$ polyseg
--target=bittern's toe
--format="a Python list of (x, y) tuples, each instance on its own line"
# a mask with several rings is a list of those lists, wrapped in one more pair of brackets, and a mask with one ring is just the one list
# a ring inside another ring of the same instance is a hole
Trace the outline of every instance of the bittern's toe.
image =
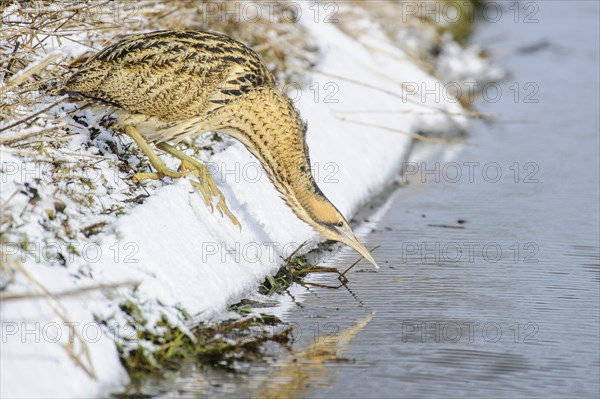
[(202, 195), (206, 205), (210, 207), (212, 212), (213, 208), (213, 198), (219, 198), (216, 207), (221, 216), (226, 215), (231, 221), (235, 225), (241, 226), (239, 222), (227, 206), (225, 198), (221, 191), (217, 188), (215, 183), (206, 166), (198, 162), (190, 162), (183, 160), (178, 170), (188, 170), (200, 180), (198, 181), (190, 181), (191, 183)]
[(242, 226), (237, 219), (229, 209), (226, 203), (225, 197), (222, 193), (216, 186), (211, 176), (207, 180), (207, 181), (212, 193), (219, 198), (218, 205), (217, 203), (217, 208), (221, 214), (221, 215), (225, 214), (231, 221), (235, 225)]
[(138, 172), (140, 173), (136, 173), (133, 177), (132, 180), (134, 183), (138, 183), (145, 180), (156, 180), (160, 179), (160, 175), (156, 173), (152, 173)]
[(174, 179), (184, 177), (187, 173), (176, 172), (172, 170), (166, 168), (160, 170), (156, 173), (148, 172), (139, 172), (134, 175), (132, 179), (134, 183), (137, 183), (146, 180), (157, 180), (161, 179), (165, 177), (170, 177)]
[(206, 206), (211, 207), (211, 213), (214, 209), (212, 202), (212, 199), (213, 195), (209, 187), (204, 180), (199, 181), (190, 180), (190, 182), (194, 188), (195, 187), (201, 194), (205, 202)]
[(218, 196), (218, 201), (216, 207), (222, 215), (227, 215), (234, 225), (240, 225), (238, 221), (228, 208), (224, 196), (216, 186), (208, 168), (203, 164), (195, 159), (166, 143), (163, 142), (156, 145), (158, 148), (175, 157), (181, 160), (178, 173), (183, 174), (191, 173), (200, 181), (191, 181), (192, 185), (199, 190), (207, 206), (211, 206), (211, 212), (213, 209), (213, 198)]

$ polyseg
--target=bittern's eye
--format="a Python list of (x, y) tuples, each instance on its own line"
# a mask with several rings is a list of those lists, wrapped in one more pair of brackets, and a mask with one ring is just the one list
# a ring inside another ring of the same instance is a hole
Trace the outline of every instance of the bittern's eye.
[(343, 227), (344, 224), (343, 221), (340, 221), (336, 223), (337, 227)]

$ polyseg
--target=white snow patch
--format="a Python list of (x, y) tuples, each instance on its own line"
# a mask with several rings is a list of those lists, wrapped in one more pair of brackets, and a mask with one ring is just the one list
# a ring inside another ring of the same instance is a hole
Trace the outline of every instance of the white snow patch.
[[(280, 198), (254, 159), (241, 144), (236, 143), (207, 160), (216, 167), (215, 179), (242, 226), (241, 230), (205, 206), (199, 194), (184, 180), (160, 187), (141, 205), (117, 219), (111, 231), (98, 237), (99, 257), (89, 264), (89, 278), (74, 278), (67, 268), (43, 265), (30, 259), (23, 265), (52, 292), (95, 284), (139, 282), (138, 290), (121, 289), (121, 297), (131, 297), (141, 304), (149, 323), (166, 314), (175, 323), (182, 323), (170, 309), (181, 308), (202, 320), (218, 319), (228, 305), (255, 291), (267, 274), (276, 272), (285, 257), (304, 241), (320, 242), (319, 236), (297, 219)], [(409, 155), (412, 139), (406, 135), (350, 122), (349, 120), (412, 132), (425, 127), (441, 132), (464, 128), (467, 122), (463, 116), (449, 116), (434, 111), (439, 108), (458, 114), (462, 108), (456, 103), (441, 101), (422, 105), (348, 80), (358, 81), (401, 95), (401, 82), (422, 82), (433, 85), (438, 81), (411, 62), (405, 54), (376, 32), (358, 42), (340, 31), (335, 24), (305, 22), (324, 52), (317, 71), (309, 77), (314, 81), (303, 92), (297, 103), (302, 115), (309, 123), (308, 142), (315, 175), (322, 190), (347, 218), (394, 179)], [(96, 379), (90, 378), (68, 355), (60, 343), (51, 343), (43, 329), (52, 323), (63, 324), (42, 299), (2, 303), (2, 354), (0, 361), (1, 397), (53, 396), (58, 397), (89, 397), (103, 395), (127, 383), (127, 376), (120, 363), (115, 345), (107, 328), (97, 342), (87, 337), (91, 366), (96, 373)], [(94, 315), (119, 317), (115, 299), (95, 292), (82, 297), (61, 299), (60, 306), (84, 336), (86, 326), (95, 325)], [(2, 181), (2, 201), (9, 199), (11, 183)], [(3, 147), (0, 153), (2, 164), (15, 158)], [(459, 69), (451, 59), (447, 61), (449, 73)], [(28, 285), (25, 280), (15, 285), (26, 292)], [(37, 338), (26, 331), (38, 325)], [(402, 110), (385, 113), (364, 112), (374, 110)], [(364, 43), (381, 50), (373, 53)], [(121, 188), (114, 173), (115, 181), (108, 183)], [(314, 87), (320, 88), (317, 100)], [(62, 343), (68, 339), (63, 330)]]

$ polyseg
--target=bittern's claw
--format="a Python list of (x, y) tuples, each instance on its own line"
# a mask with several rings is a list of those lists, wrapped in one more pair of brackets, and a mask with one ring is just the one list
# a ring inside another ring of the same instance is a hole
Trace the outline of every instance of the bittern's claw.
[(167, 169), (170, 173), (164, 173), (164, 171), (156, 173), (146, 172), (139, 172), (134, 175), (132, 179), (135, 184), (144, 180), (157, 180), (161, 179), (165, 177), (179, 178), (184, 176), (187, 174), (183, 173), (181, 174)]
[(201, 194), (207, 206), (214, 210), (212, 198), (217, 196), (219, 199), (216, 207), (222, 217), (225, 213), (234, 225), (242, 226), (226, 205), (225, 197), (216, 186), (212, 177), (205, 165), (195, 160), (183, 159), (179, 168), (179, 170), (188, 170), (199, 179), (199, 182), (195, 181), (191, 181), (191, 183)]
[(222, 215), (226, 214), (234, 225), (241, 226), (239, 222), (227, 207), (224, 196), (216, 186), (209, 171), (205, 165), (184, 153), (165, 143), (159, 143), (155, 146), (182, 161), (178, 171), (174, 171), (168, 168), (154, 152), (150, 146), (134, 126), (129, 125), (124, 127), (125, 133), (132, 138), (148, 158), (150, 162), (156, 169), (158, 173), (136, 173), (133, 178), (134, 182), (150, 179), (160, 179), (164, 177), (179, 178), (186, 176), (191, 173), (199, 179), (199, 182), (191, 181), (191, 184), (200, 191), (207, 206), (214, 210), (213, 203), (213, 197), (218, 197), (219, 200), (216, 207)]
[(184, 170), (189, 172), (201, 180), (199, 182), (191, 180), (190, 179), (190, 183), (200, 192), (203, 197), (206, 206), (210, 207), (212, 213), (214, 209), (212, 202), (212, 194), (206, 180), (199, 176), (201, 172), (192, 166), (188, 161), (183, 160), (180, 165), (179, 168), (180, 171)]
[(212, 212), (213, 208), (212, 197), (218, 197), (219, 200), (216, 206), (217, 209), (221, 215), (227, 215), (231, 222), (235, 225), (241, 226), (238, 220), (231, 212), (228, 208), (226, 204), (224, 195), (216, 187), (211, 177), (207, 177), (209, 178), (201, 179), (201, 182), (193, 181), (189, 181), (202, 195), (204, 199), (207, 206), (210, 206)]

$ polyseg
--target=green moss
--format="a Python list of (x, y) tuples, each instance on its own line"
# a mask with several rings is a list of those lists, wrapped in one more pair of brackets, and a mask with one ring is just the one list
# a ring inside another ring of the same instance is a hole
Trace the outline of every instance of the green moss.
[(294, 258), (280, 268), (275, 276), (267, 276), (266, 278), (259, 288), (259, 292), (264, 295), (271, 295), (275, 293), (282, 293), (286, 291), (291, 284), (295, 283), (302, 284), (302, 279), (310, 273), (321, 273), (325, 272), (330, 273), (339, 273), (337, 269), (319, 266), (311, 264), (307, 261), (305, 256), (301, 255)]
[(67, 250), (71, 255), (75, 255), (79, 256), (80, 254), (72, 243), (68, 243), (67, 246)]
[(21, 248), (23, 251), (27, 251), (29, 247), (30, 244), (28, 236), (24, 235), (21, 239), (20, 244)]
[[(235, 371), (236, 362), (262, 358), (261, 348), (263, 343), (269, 341), (287, 344), (290, 339), (291, 328), (286, 327), (279, 319), (271, 315), (253, 315), (212, 325), (201, 325), (195, 328), (189, 333), (169, 323), (165, 316), (151, 330), (160, 332), (160, 334), (150, 332), (141, 310), (135, 303), (129, 301), (120, 305), (120, 309), (125, 313), (129, 323), (136, 330), (134, 336), (138, 343), (135, 347), (123, 341), (117, 344), (121, 355), (121, 361), (128, 370), (134, 386), (141, 384), (148, 377), (161, 378), (167, 370), (178, 370), (183, 362), (193, 363), (199, 366), (210, 366)], [(230, 310), (238, 310), (240, 314), (246, 313), (233, 306)], [(189, 314), (181, 314), (182, 318), (188, 318)]]
[(443, 0), (444, 3), (457, 7), (460, 11), (460, 15), (457, 21), (443, 26), (438, 26), (438, 30), (442, 33), (447, 31), (451, 32), (454, 38), (459, 44), (464, 45), (472, 34), (473, 32), (478, 8), (481, 6), (484, 0)]

